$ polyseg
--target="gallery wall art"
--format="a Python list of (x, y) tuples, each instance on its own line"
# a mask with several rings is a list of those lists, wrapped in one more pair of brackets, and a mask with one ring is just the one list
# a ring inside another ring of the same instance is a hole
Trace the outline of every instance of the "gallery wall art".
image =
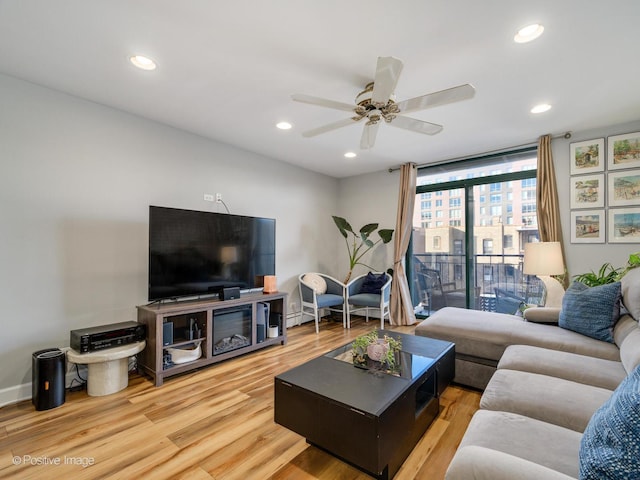
[(606, 137), (606, 147), (604, 138), (570, 143), (570, 184), (569, 188), (571, 216), (571, 243), (640, 243), (640, 131)]

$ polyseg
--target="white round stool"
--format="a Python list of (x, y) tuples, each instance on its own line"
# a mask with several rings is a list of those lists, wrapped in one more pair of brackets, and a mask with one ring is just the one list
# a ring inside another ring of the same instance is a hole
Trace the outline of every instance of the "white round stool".
[(87, 392), (89, 396), (103, 396), (118, 392), (128, 386), (128, 358), (143, 350), (146, 344), (144, 341), (108, 349), (85, 353), (81, 353), (70, 348), (67, 352), (67, 357), (68, 361), (78, 364), (87, 364)]

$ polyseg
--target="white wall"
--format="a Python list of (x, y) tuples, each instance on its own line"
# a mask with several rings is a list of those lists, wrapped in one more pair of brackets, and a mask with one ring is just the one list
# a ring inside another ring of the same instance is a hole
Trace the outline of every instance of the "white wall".
[(17, 387), (31, 383), (31, 353), (41, 348), (68, 346), (71, 329), (136, 319), (136, 305), (147, 303), (148, 205), (156, 205), (203, 210), (225, 211), (223, 206), (203, 201), (203, 193), (221, 193), (231, 213), (276, 218), (278, 289), (292, 293), (290, 300), (298, 303), (297, 274), (314, 269), (335, 274), (335, 246), (338, 240), (330, 215), (338, 209), (337, 180), (118, 111), (6, 76), (0, 75), (0, 219), (0, 294), (2, 298), (2, 330), (0, 348), (0, 402), (26, 394)]
[[(397, 202), (399, 183), (399, 170), (391, 173), (385, 171), (341, 179), (339, 183), (339, 195), (340, 203), (338, 216), (344, 217), (356, 232), (363, 226), (370, 223), (378, 223), (380, 229), (396, 229)], [(380, 243), (363, 257), (363, 262), (371, 266), (374, 270), (383, 271), (393, 267), (393, 240), (385, 245)], [(347, 248), (342, 240), (338, 248), (338, 279), (343, 280), (348, 271), (349, 264)], [(353, 276), (362, 275), (370, 270), (364, 266), (359, 265), (354, 269)], [(370, 238), (374, 241), (380, 238), (375, 232)], [(337, 229), (334, 225), (335, 232), (339, 234)]]
[[(598, 270), (603, 263), (608, 262), (617, 267), (626, 265), (630, 253), (640, 251), (640, 244), (622, 244), (618, 243), (590, 244), (572, 244), (570, 232), (570, 144), (577, 142), (599, 138), (605, 138), (605, 149), (608, 136), (640, 131), (640, 121), (586, 131), (574, 132), (570, 139), (559, 138), (552, 141), (552, 150), (558, 186), (563, 238), (567, 257), (566, 262), (570, 276)], [(605, 175), (605, 185), (608, 183)]]

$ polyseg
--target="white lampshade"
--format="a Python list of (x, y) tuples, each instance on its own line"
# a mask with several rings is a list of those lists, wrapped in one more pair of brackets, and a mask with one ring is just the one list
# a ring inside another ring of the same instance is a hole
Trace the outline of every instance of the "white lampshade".
[(542, 281), (545, 286), (544, 306), (553, 307), (560, 308), (562, 305), (562, 300), (564, 293), (564, 289), (561, 283), (551, 276), (564, 274), (565, 272), (561, 246), (559, 242), (540, 242), (536, 243), (526, 243), (524, 247), (524, 258), (523, 273), (527, 275), (536, 275)]
[(527, 275), (562, 275), (565, 271), (561, 247), (559, 242), (538, 242), (536, 243), (526, 243), (524, 246), (524, 261), (523, 272)]

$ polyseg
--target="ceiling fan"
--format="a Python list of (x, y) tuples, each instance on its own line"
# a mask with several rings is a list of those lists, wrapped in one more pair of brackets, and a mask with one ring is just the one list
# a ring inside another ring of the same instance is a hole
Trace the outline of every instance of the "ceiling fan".
[(403, 67), (402, 61), (393, 57), (378, 57), (374, 81), (366, 85), (365, 89), (356, 96), (354, 105), (302, 94), (295, 94), (291, 96), (294, 101), (355, 113), (354, 116), (307, 131), (301, 134), (305, 137), (311, 137), (347, 126), (366, 119), (359, 146), (363, 149), (368, 149), (374, 146), (379, 125), (382, 119), (389, 125), (419, 133), (430, 135), (435, 135), (443, 129), (442, 125), (427, 122), (404, 116), (403, 114), (464, 100), (471, 99), (475, 94), (475, 88), (469, 84), (465, 84), (406, 100), (396, 103), (394, 91)]

